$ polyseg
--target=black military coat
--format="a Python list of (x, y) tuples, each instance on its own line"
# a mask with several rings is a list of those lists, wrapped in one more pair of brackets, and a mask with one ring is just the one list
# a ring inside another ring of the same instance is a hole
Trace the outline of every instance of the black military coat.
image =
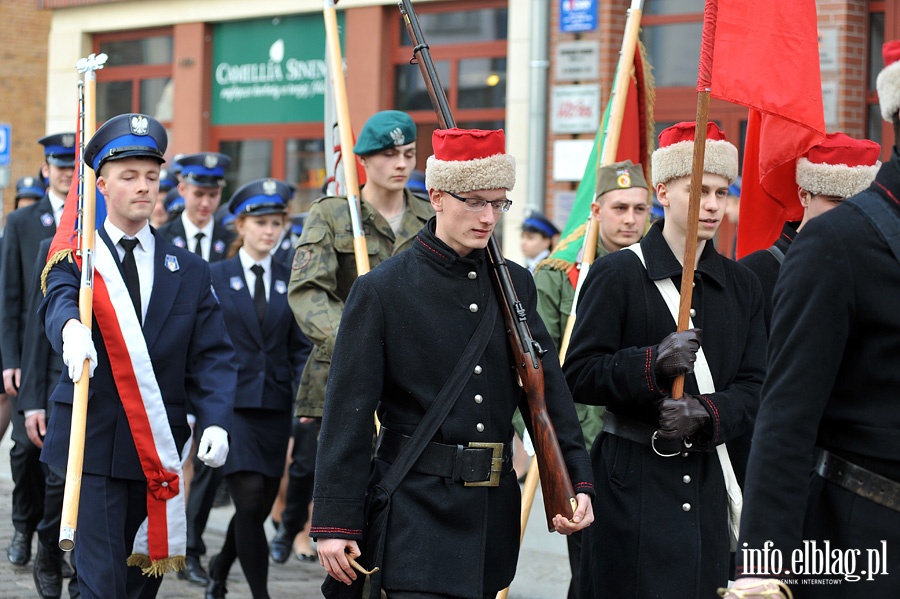
[[(448, 377), (480, 321), (486, 302), (497, 302), (483, 249), (462, 258), (434, 236), (434, 217), (418, 235), (410, 250), (387, 260), (354, 283), (343, 312), (330, 373), (319, 445), (311, 536), (360, 539), (363, 527), (363, 503), (368, 485), (376, 484), (389, 465), (376, 459), (370, 480), (370, 458), (376, 406), (384, 427), (410, 435)], [(502, 477), (499, 487), (467, 487), (444, 478), (410, 472), (393, 495), (383, 565), (383, 586), (387, 589), (438, 593), (480, 599), (507, 586), (514, 576), (519, 547), (520, 489), (513, 471)], [(527, 415), (523, 394), (516, 381), (502, 318), (499, 314), (487, 347), (434, 440), (441, 443), (467, 445), (470, 441), (509, 442), (513, 437), (512, 417), (517, 406)], [(547, 403), (576, 492), (593, 493), (589, 458), (585, 450), (573, 404), (553, 350), (543, 356)], [(536, 292), (530, 272), (515, 264), (509, 264), (513, 282), (525, 307), (533, 336), (545, 347), (552, 348), (549, 336), (536, 311)]]
[[(771, 324), (772, 306), (772, 299), (781, 264), (774, 254), (767, 248), (751, 253), (738, 261), (755, 273), (761, 284), (763, 293), (765, 321), (768, 330)], [(779, 238), (772, 244), (786, 256), (797, 233), (796, 229), (792, 223), (785, 223)]]
[[(803, 590), (815, 590), (815, 597), (900, 597), (900, 513), (853, 494), (811, 473), (816, 445), (895, 481), (900, 481), (900, 403), (897, 398), (900, 381), (900, 264), (858, 207), (845, 203), (809, 222), (797, 237), (783, 265), (775, 291), (768, 374), (764, 386), (748, 471), (740, 541), (755, 550), (769, 540), (784, 557), (787, 570), (791, 551), (806, 541), (817, 541), (820, 549), (827, 538), (834, 549), (862, 551), (855, 566), (856, 574), (868, 569), (867, 551), (881, 549), (881, 541), (886, 540), (889, 576), (877, 575), (874, 579), (798, 588), (794, 595), (801, 598)], [(886, 202), (892, 210), (900, 211), (900, 155), (895, 147), (891, 160), (883, 165), (871, 187), (856, 198), (863, 202)], [(737, 553), (739, 574), (743, 565), (743, 553)]]
[[(597, 491), (595, 519), (584, 540), (582, 581), (593, 579), (593, 589), (584, 588), (581, 597), (655, 597), (700, 599), (714, 595), (717, 586), (725, 586), (729, 573), (729, 542), (727, 526), (727, 501), (722, 470), (714, 447), (749, 432), (757, 406), (765, 359), (765, 332), (760, 284), (750, 271), (717, 253), (711, 242), (706, 244), (699, 260), (693, 295), (694, 325), (703, 330), (702, 343), (717, 391), (701, 399), (710, 416), (712, 435), (678, 457), (666, 458), (656, 455), (650, 447), (601, 431), (591, 450)], [(576, 402), (606, 406), (608, 412), (642, 422), (655, 428), (658, 423), (657, 402), (670, 392), (652, 373), (657, 344), (677, 326), (653, 280), (671, 278), (679, 289), (682, 269), (662, 235), (662, 222), (655, 223), (641, 242), (648, 271), (631, 250), (611, 253), (594, 264), (586, 280), (579, 299), (578, 317), (563, 369)], [(686, 376), (685, 392), (699, 394), (694, 375)]]

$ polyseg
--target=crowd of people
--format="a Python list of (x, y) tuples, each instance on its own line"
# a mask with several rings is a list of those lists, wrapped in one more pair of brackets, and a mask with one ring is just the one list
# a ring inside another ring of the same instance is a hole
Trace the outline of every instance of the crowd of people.
[[(510, 205), (517, 172), (502, 130), (435, 130), (423, 180), (410, 183), (416, 166), (416, 126), (408, 114), (388, 109), (368, 118), (353, 149), (366, 174), (359, 214), (371, 272), (358, 272), (353, 225), (345, 197), (325, 196), (313, 202), (297, 237), (290, 211), (293, 187), (272, 177), (246, 181), (222, 202), (231, 157), (214, 151), (176, 155), (166, 168), (167, 132), (153, 117), (129, 113), (109, 119), (87, 140), (81, 161), (94, 172), (106, 212), (94, 238), (93, 327), (83, 324), (78, 310), (84, 257), (72, 246), (73, 204), (66, 202), (76, 162), (75, 133), (46, 135), (40, 176), (20, 179), (0, 251), (0, 351), (5, 394), (0, 399), (0, 437), (12, 422), (13, 536), (6, 555), (16, 566), (31, 564), (39, 597), (76, 597), (155, 597), (167, 572), (201, 588), (206, 599), (226, 598), (228, 573), (238, 560), (254, 599), (267, 598), (268, 562), (285, 563), (305, 527), (317, 546), (300, 545), (299, 558), (322, 563), (324, 596), (400, 599), (487, 599), (508, 586), (515, 576), (520, 536), (521, 487), (514, 463), (517, 435), (558, 451), (557, 474), (571, 482), (571, 505), (548, 517), (549, 529), (567, 536), (571, 571), (569, 599), (671, 597), (892, 597), (900, 591), (900, 478), (894, 356), (900, 354), (900, 153), (881, 165), (879, 144), (832, 132), (796, 163), (796, 190), (805, 214), (769, 247), (736, 261), (714, 247), (739, 171), (737, 148), (713, 122), (707, 126), (702, 181), (691, 182), (695, 123), (678, 123), (662, 131), (648, 172), (627, 160), (599, 168), (589, 217), (597, 226), (596, 260), (578, 288), (579, 265), (552, 253), (560, 231), (547, 216), (532, 212), (522, 223), (523, 264), (497, 264), (491, 237)], [(79, 381), (90, 378), (76, 549), (68, 562), (59, 548), (63, 490)], [(878, 86), (883, 116), (900, 136), (900, 42), (889, 42)], [(210, 510), (223, 487), (235, 506), (222, 547), (210, 548), (202, 540)], [(678, 331), (679, 289), (690, 288), (689, 326)], [(521, 320), (529, 325), (515, 364), (509, 341)], [(562, 361), (559, 352), (574, 303), (578, 315)], [(688, 208), (693, 184), (699, 187), (699, 220), (693, 224)], [(269, 546), (264, 524), (275, 513), (277, 533)], [(682, 285), (685, 260), (693, 255), (691, 285)], [(664, 216), (650, 223), (654, 201)], [(541, 390), (529, 370), (540, 371)]]

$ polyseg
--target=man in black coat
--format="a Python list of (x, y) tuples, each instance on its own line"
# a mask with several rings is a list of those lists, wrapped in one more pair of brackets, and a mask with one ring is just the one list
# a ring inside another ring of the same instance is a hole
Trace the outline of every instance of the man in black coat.
[(795, 171), (798, 198), (804, 212), (800, 223), (785, 223), (781, 234), (771, 247), (751, 253), (739, 261), (757, 274), (763, 289), (766, 326), (770, 327), (772, 310), (772, 297), (781, 264), (797, 233), (812, 219), (832, 209), (845, 200), (863, 191), (871, 184), (881, 164), (879, 158), (881, 151), (880, 145), (870, 140), (857, 140), (840, 132), (828, 133), (823, 141), (809, 150), (806, 155), (798, 159)]
[[(697, 329), (675, 333), (677, 303), (688, 231), (688, 211), (695, 122), (678, 124), (660, 133), (660, 147), (652, 156), (652, 172), (657, 196), (666, 213), (664, 221), (657, 221), (640, 243), (601, 258), (592, 268), (580, 293), (578, 315), (564, 368), (575, 402), (607, 406), (603, 429), (591, 450), (598, 504), (603, 514), (586, 533), (582, 551), (582, 597), (703, 599), (727, 582), (729, 575), (729, 494), (736, 490), (727, 487), (719, 447), (750, 430), (756, 409), (766, 355), (761, 289), (751, 271), (719, 255), (711, 241), (723, 216), (729, 185), (738, 172), (737, 151), (715, 124), (709, 124), (700, 201), (696, 266), (690, 314)], [(673, 400), (670, 389), (675, 376), (686, 373), (683, 398)], [(693, 368), (701, 353), (708, 362), (709, 384), (702, 381), (703, 368)], [(660, 292), (670, 289), (674, 297), (672, 310)]]
[[(480, 599), (491, 597), (510, 583), (515, 572), (519, 546), (520, 489), (511, 466), (512, 416), (517, 406), (527, 415), (526, 400), (511, 362), (504, 320), (494, 309), (497, 303), (485, 248), (502, 212), (508, 211), (507, 191), (515, 184), (514, 158), (506, 154), (503, 131), (437, 130), (433, 137), (434, 155), (427, 160), (426, 183), (436, 215), (419, 233), (410, 250), (390, 259), (355, 281), (344, 309), (328, 381), (317, 463), (311, 536), (318, 538), (319, 559), (333, 578), (346, 584), (358, 577), (346, 558), (359, 558), (365, 526), (364, 504), (368, 488), (381, 484), (459, 361), (465, 364), (459, 389), (450, 395), (452, 407), (427, 446), (393, 494), (384, 536), (383, 560), (366, 550), (362, 562), (380, 567), (382, 586), (389, 599), (419, 597)], [(543, 356), (547, 404), (578, 499), (573, 521), (558, 514), (552, 519), (556, 530), (567, 535), (592, 522), (590, 465), (573, 405), (553, 350)], [(535, 339), (546, 348), (553, 346), (536, 310), (536, 291), (530, 273), (518, 265), (508, 264)], [(466, 347), (483, 317), (488, 317), (486, 348), (465, 352)], [(374, 462), (371, 453), (376, 408), (382, 425)], [(495, 445), (494, 451), (470, 447), (473, 442)], [(466, 462), (480, 475), (469, 478)], [(473, 464), (493, 462), (482, 471)]]
[[(767, 376), (753, 438), (737, 563), (738, 580), (730, 597), (760, 597), (765, 587), (774, 588), (779, 578), (794, 586), (795, 597), (860, 598), (900, 596), (900, 464), (900, 407), (897, 402), (900, 373), (895, 361), (900, 352), (900, 267), (900, 154), (895, 144), (890, 161), (882, 166), (870, 188), (806, 225), (787, 256), (776, 284)], [(884, 44), (885, 68), (877, 78), (882, 116), (893, 123), (895, 139), (900, 139), (900, 40)]]
[(0, 270), (0, 312), (4, 316), (0, 321), (0, 346), (3, 358), (3, 379), (5, 390), (12, 402), (13, 447), (10, 453), (10, 462), (14, 482), (12, 518), (15, 530), (7, 551), (8, 558), (13, 564), (24, 565), (30, 560), (32, 537), (41, 518), (44, 499), (44, 475), (39, 460), (40, 450), (28, 440), (23, 416), (16, 403), (22, 376), (22, 351), (26, 319), (32, 308), (30, 304), (30, 289), (35, 261), (41, 240), (54, 235), (71, 182), (74, 170), (75, 148), (75, 133), (60, 133), (46, 136), (37, 141), (44, 146), (45, 159), (41, 174), (49, 180), (47, 192), (39, 202), (15, 211), (7, 217)]

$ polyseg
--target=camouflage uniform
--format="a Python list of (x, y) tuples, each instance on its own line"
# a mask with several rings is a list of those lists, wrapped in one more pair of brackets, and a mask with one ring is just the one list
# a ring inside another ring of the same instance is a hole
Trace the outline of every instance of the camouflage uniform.
[[(571, 263), (550, 259), (539, 264), (534, 274), (538, 297), (538, 310), (557, 348), (560, 347), (575, 294), (575, 290), (569, 278), (569, 270), (574, 267)], [(593, 442), (602, 428), (605, 409), (603, 406), (592, 406), (576, 403), (576, 411), (583, 431), (586, 448), (590, 451)], [(605, 247), (598, 241), (596, 259), (600, 259), (608, 253)]]
[[(315, 346), (303, 371), (297, 397), (296, 412), (297, 416), (322, 417), (326, 385), (334, 343), (344, 303), (357, 276), (351, 222), (346, 198), (329, 196), (314, 202), (305, 221), (303, 232), (298, 242), (292, 266), (288, 295), (289, 303), (302, 331)], [(396, 239), (386, 220), (367, 202), (361, 200), (361, 217), (366, 238), (370, 268), (374, 268), (388, 258), (410, 247), (416, 235), (434, 213), (429, 201), (417, 197), (408, 190), (404, 190), (406, 209)]]

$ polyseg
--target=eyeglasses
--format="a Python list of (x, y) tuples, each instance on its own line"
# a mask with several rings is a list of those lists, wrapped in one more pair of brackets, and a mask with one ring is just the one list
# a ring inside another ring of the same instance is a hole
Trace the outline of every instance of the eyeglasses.
[(454, 198), (464, 203), (465, 209), (469, 211), (478, 212), (482, 211), (486, 205), (490, 204), (493, 211), (500, 213), (505, 213), (509, 211), (512, 201), (508, 199), (490, 201), (480, 198), (468, 198), (459, 196), (451, 192), (443, 190), (448, 194)]

